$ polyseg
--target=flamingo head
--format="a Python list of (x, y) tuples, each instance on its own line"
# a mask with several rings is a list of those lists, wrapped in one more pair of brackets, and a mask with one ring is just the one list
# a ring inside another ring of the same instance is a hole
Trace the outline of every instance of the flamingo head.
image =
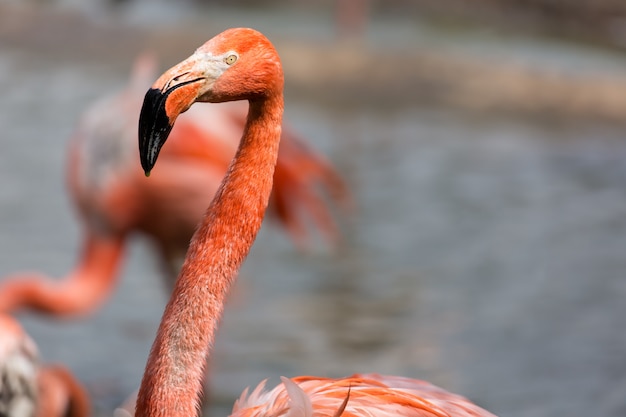
[(191, 56), (163, 73), (146, 93), (139, 120), (139, 147), (142, 166), (147, 176), (156, 162), (160, 149), (165, 142), (178, 116), (187, 110), (195, 102), (220, 102), (242, 100), (260, 100), (282, 92), (283, 84), (283, 74), (279, 57), (269, 40), (259, 32), (245, 28), (228, 29), (216, 36), (197, 49)]

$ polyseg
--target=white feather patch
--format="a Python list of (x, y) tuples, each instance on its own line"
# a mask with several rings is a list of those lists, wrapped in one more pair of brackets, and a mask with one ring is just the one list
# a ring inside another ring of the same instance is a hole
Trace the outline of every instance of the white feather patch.
[(313, 417), (313, 408), (309, 396), (294, 382), (291, 379), (281, 376), (281, 381), (285, 387), (290, 400), (290, 408), (285, 417)]

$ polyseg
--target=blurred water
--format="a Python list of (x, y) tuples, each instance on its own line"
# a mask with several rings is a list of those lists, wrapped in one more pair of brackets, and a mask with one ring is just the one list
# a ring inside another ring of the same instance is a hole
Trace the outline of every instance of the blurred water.
[[(361, 372), (393, 373), (426, 379), (467, 396), (499, 415), (526, 417), (552, 415), (587, 416), (622, 416), (626, 414), (626, 330), (625, 275), (626, 269), (626, 145), (620, 128), (580, 123), (545, 125), (513, 119), (493, 119), (419, 107), (384, 110), (370, 106), (338, 108), (289, 94), (286, 117), (318, 149), (326, 153), (345, 175), (358, 200), (359, 213), (345, 225), (348, 242), (334, 254), (322, 249), (299, 255), (279, 231), (265, 226), (243, 270), (222, 324), (212, 363), (212, 394), (218, 407), (230, 402), (243, 388), (264, 378), (311, 373), (332, 376)], [(80, 234), (62, 184), (65, 146), (75, 120), (87, 103), (126, 81), (125, 63), (62, 62), (49, 55), (0, 45), (0, 275), (23, 269), (41, 270), (62, 277), (74, 261)], [(137, 387), (166, 297), (145, 243), (133, 245), (117, 293), (104, 309), (86, 320), (57, 322), (23, 313), (20, 318), (37, 341), (46, 360), (66, 362), (87, 385), (101, 414), (106, 415)]]

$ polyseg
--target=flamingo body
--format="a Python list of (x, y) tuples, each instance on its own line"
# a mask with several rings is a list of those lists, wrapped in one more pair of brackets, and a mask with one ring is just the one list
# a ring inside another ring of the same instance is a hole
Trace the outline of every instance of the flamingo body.
[(483, 416), (492, 416), (465, 398), (451, 393), (427, 382), (408, 378), (375, 374), (359, 374), (348, 377), (337, 379), (303, 376), (290, 379), (282, 377), (282, 384), (269, 391), (264, 391), (265, 381), (249, 394), (245, 391), (234, 406), (232, 416), (241, 417), (281, 416), (300, 417), (311, 417), (334, 416), (351, 417), (368, 416), (387, 417), (398, 416), (431, 417), (456, 416), (460, 417)]
[(53, 365), (44, 366), (39, 363), (39, 355), (36, 345), (14, 318), (0, 313), (0, 416), (7, 417), (87, 417), (90, 413), (90, 406), (86, 392), (74, 378), (67, 369), (61, 366)]
[[(247, 107), (245, 103), (233, 103), (195, 108), (180, 118), (171, 134), (170, 142), (161, 154), (160, 169), (148, 180), (138, 164), (136, 119), (142, 105), (143, 93), (149, 85), (156, 63), (150, 57), (144, 56), (137, 60), (129, 85), (120, 92), (97, 101), (84, 112), (70, 141), (66, 178), (71, 197), (81, 221), (83, 236), (77, 264), (67, 276), (57, 280), (35, 272), (18, 273), (5, 277), (0, 283), (0, 312), (12, 312), (22, 309), (29, 309), (55, 316), (70, 317), (90, 313), (106, 301), (115, 286), (124, 259), (129, 235), (137, 233), (148, 237), (156, 249), (170, 288), (178, 271), (192, 235), (217, 189), (236, 150), (246, 118)], [(338, 230), (322, 194), (326, 191), (334, 202), (345, 208), (349, 203), (349, 196), (345, 185), (331, 165), (320, 155), (309, 149), (294, 131), (286, 126), (276, 170), (271, 212), (298, 245), (304, 247), (309, 236), (307, 220), (311, 219), (331, 242), (338, 240)]]
[[(283, 110), (283, 75), (279, 57), (270, 41), (256, 30), (240, 28), (226, 30), (198, 48), (194, 54), (161, 75), (145, 95), (139, 121), (139, 142), (141, 166), (149, 174), (154, 167), (162, 147), (179, 115), (197, 102), (249, 101), (249, 111), (242, 139), (224, 178), (191, 242), (183, 265), (164, 313), (151, 350), (137, 398), (136, 417), (187, 417), (195, 414), (201, 390), (201, 379), (207, 358), (206, 351), (212, 346), (227, 295), (260, 227), (270, 196), (274, 171), (277, 160)], [(339, 379), (311, 377), (283, 378), (281, 386), (265, 392), (263, 382), (249, 394), (245, 391), (234, 407), (233, 416), (336, 416), (458, 416), (494, 416), (461, 397), (422, 381), (405, 378), (371, 374)]]

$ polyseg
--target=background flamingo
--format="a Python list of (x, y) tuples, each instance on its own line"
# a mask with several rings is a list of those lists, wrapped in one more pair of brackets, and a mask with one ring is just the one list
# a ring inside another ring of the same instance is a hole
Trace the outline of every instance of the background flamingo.
[(34, 342), (25, 332), (16, 320), (5, 314), (0, 314), (0, 415), (8, 417), (84, 417), (90, 415), (90, 404), (86, 392), (65, 367), (58, 365), (41, 365), (37, 348)]
[[(189, 58), (164, 73), (146, 94), (139, 122), (141, 163), (147, 174), (154, 167), (159, 151), (179, 114), (185, 111), (196, 101), (214, 102), (248, 100), (250, 109), (241, 144), (219, 189), (190, 245), (187, 256), (168, 303), (149, 357), (137, 400), (136, 416), (190, 416), (196, 413), (207, 349), (212, 346), (227, 294), (259, 230), (270, 195), (274, 167), (277, 161), (283, 105), (283, 74), (279, 58), (271, 43), (261, 34), (251, 29), (230, 29), (208, 41)], [(375, 375), (356, 375), (350, 378), (335, 380), (311, 377), (283, 378), (283, 384), (266, 393), (262, 382), (251, 394), (244, 392), (233, 408), (233, 415), (242, 416), (268, 415), (275, 416), (369, 416), (373, 415), (442, 416), (492, 416), (463, 398), (422, 381)]]
[[(150, 238), (160, 256), (165, 273), (170, 280), (175, 277), (191, 236), (233, 155), (245, 121), (246, 104), (207, 106), (184, 116), (172, 133), (172, 143), (163, 153), (162, 169), (148, 181), (137, 165), (136, 122), (144, 91), (154, 77), (155, 61), (151, 56), (145, 55), (136, 61), (130, 82), (126, 89), (91, 106), (82, 117), (70, 144), (67, 177), (70, 192), (83, 226), (82, 252), (74, 269), (64, 278), (57, 280), (38, 273), (19, 273), (6, 277), (0, 284), (0, 311), (31, 309), (58, 316), (72, 316), (91, 312), (107, 299), (115, 285), (123, 259), (127, 240), (131, 233), (138, 232)], [(285, 127), (275, 177), (275, 184), (271, 199), (271, 214), (287, 231), (298, 246), (304, 247), (310, 237), (307, 222), (312, 221), (329, 242), (335, 243), (339, 236), (328, 202), (336, 203), (345, 209), (350, 204), (348, 192), (342, 180), (325, 158), (311, 150), (290, 127)]]

